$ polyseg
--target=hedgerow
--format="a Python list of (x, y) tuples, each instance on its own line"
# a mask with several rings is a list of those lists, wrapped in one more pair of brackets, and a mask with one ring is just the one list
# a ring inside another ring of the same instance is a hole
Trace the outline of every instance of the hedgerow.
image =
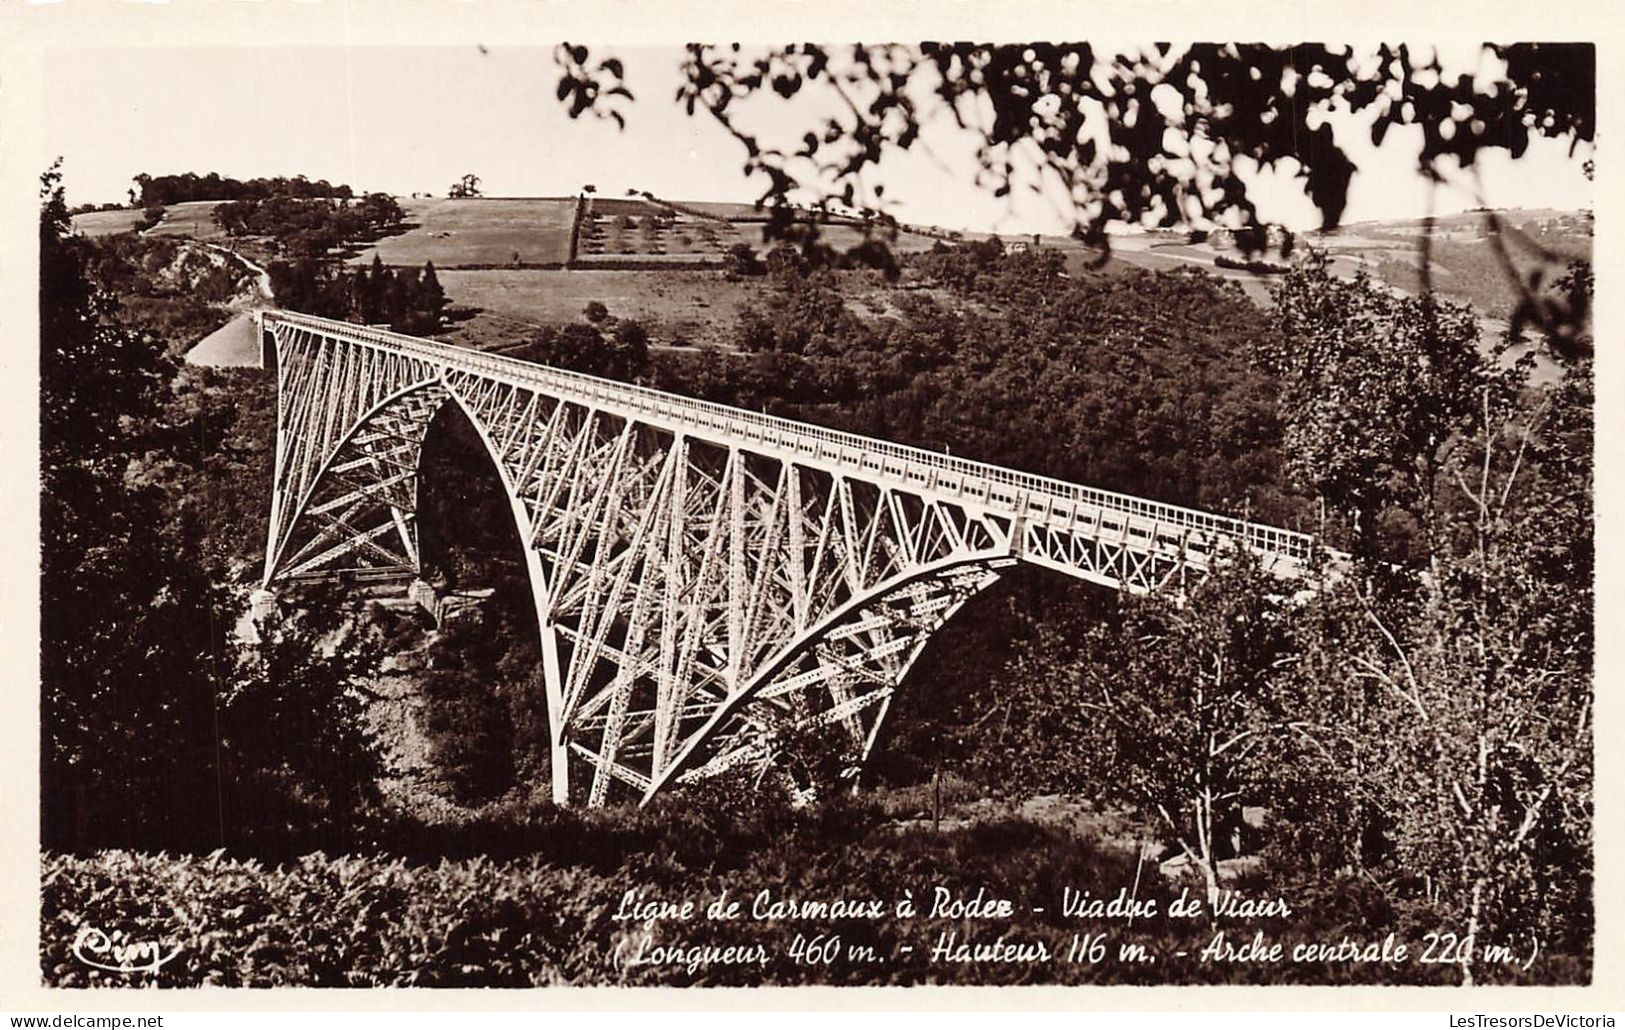
[(1253, 259), (1243, 261), (1223, 255), (1217, 255), (1214, 259), (1214, 265), (1220, 268), (1251, 271), (1258, 274), (1285, 275), (1291, 271), (1290, 266), (1282, 264)]
[[(85, 986), (145, 979), (167, 986), (524, 986), (569, 982), (597, 957), (587, 928), (610, 886), (605, 878), (584, 870), (551, 868), (538, 859), (499, 864), (480, 859), (424, 865), (358, 856), (331, 858), (316, 854), (276, 868), (220, 856), (180, 857), (113, 851), (88, 858), (48, 857), (43, 884), (42, 962), (45, 981), (56, 986)], [(92, 969), (71, 954), (73, 940), (85, 925), (122, 930), (128, 940), (161, 940), (181, 948), (157, 973), (123, 974)]]
[[(400, 855), (327, 857), (318, 853), (276, 866), (217, 855), (180, 857), (122, 852), (45, 857), (42, 939), (42, 976), (53, 987), (155, 983), (161, 986), (435, 986), (859, 984), (961, 983), (1454, 982), (1452, 967), (1202, 963), (1197, 957), (1216, 929), (1205, 919), (1170, 919), (1167, 905), (1190, 885), (1170, 881), (1132, 855), (1050, 825), (1010, 817), (936, 832), (878, 822), (870, 809), (835, 804), (803, 813), (677, 817), (675, 811), (541, 819), (515, 836), (538, 850), (497, 860), (484, 856), (424, 861)], [(1336, 941), (1343, 934), (1378, 939), (1391, 928), (1416, 941), (1429, 927), (1411, 924), (1354, 880), (1335, 905), (1314, 904), (1283, 917), (1228, 924), (1233, 937)], [(159, 972), (126, 973), (93, 970), (73, 954), (73, 941), (85, 926), (180, 950)], [(766, 889), (772, 898), (824, 901), (877, 899), (882, 917), (787, 920), (752, 919), (753, 898)], [(1104, 898), (1132, 886), (1138, 897), (1158, 899), (1157, 914), (1131, 922), (1068, 918), (1059, 897), (1066, 886)], [(930, 954), (947, 933), (960, 942), (1042, 944), (1051, 957), (1041, 962), (948, 962)], [(762, 962), (627, 964), (642, 942), (680, 948), (761, 948)], [(1008, 898), (1014, 906), (1009, 918), (959, 918), (931, 913), (938, 885), (961, 897)], [(652, 900), (695, 901), (693, 919), (650, 923), (615, 918), (629, 890)], [(1075, 934), (1106, 933), (1104, 960), (1066, 961)], [(796, 953), (796, 938), (840, 941), (828, 963)], [(723, 893), (742, 904), (737, 920), (706, 919), (704, 907)], [(1156, 962), (1119, 962), (1117, 947), (1143, 943)], [(1264, 897), (1260, 882), (1239, 881), (1243, 894)], [(555, 849), (544, 846), (542, 830), (560, 831)], [(916, 907), (912, 916), (896, 908), (907, 899)], [(1546, 963), (1534, 975), (1562, 975)], [(454, 845), (443, 836), (423, 848)]]

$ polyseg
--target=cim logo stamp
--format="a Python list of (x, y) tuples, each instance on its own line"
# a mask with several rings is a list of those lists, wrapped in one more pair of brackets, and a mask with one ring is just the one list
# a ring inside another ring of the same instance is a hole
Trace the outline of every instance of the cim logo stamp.
[(162, 945), (153, 941), (137, 941), (130, 939), (121, 929), (109, 934), (95, 927), (84, 926), (78, 931), (72, 946), (72, 954), (87, 966), (106, 971), (123, 973), (150, 972), (155, 974), (182, 950), (178, 944), (169, 954), (163, 954)]

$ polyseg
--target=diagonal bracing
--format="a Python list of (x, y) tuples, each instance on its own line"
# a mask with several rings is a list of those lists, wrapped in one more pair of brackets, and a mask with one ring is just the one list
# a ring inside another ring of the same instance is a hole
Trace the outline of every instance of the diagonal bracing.
[(472, 351), (306, 316), (266, 313), (261, 322), (278, 375), (277, 458), (265, 577), (266, 586), (311, 577), (413, 575), (419, 573), (415, 503), (423, 436), (438, 409), (454, 403), (469, 417), (503, 481), (525, 554), (542, 639), (551, 734), (553, 797), (561, 803), (645, 802), (665, 790), (734, 769), (768, 766), (814, 737), (851, 771), (871, 753), (898, 689), (927, 641), (972, 597), (1021, 560), (1119, 590), (1182, 589), (1229, 548), (1247, 548), (1283, 578), (1304, 577), (1316, 557), (1308, 537)]

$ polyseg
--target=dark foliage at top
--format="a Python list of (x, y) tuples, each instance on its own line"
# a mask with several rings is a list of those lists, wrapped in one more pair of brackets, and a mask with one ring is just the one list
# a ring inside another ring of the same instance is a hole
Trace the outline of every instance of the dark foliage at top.
[[(858, 197), (856, 180), (892, 149), (907, 150), (917, 141), (925, 115), (914, 98), (923, 82), (962, 128), (975, 134), (987, 183), (1001, 196), (1022, 184), (1026, 161), (1016, 148), (1035, 143), (1042, 169), (1061, 177), (1078, 205), (1080, 227), (1095, 238), (1114, 220), (1179, 225), (1194, 215), (1218, 221), (1233, 211), (1254, 226), (1257, 213), (1234, 170), (1237, 159), (1247, 157), (1267, 167), (1291, 158), (1327, 228), (1339, 224), (1355, 167), (1320, 115), (1334, 103), (1355, 111), (1375, 110), (1373, 141), (1380, 145), (1393, 126), (1421, 126), (1420, 169), (1445, 156), (1471, 167), (1481, 150), (1501, 149), (1520, 157), (1534, 135), (1589, 143), (1595, 130), (1595, 48), (1589, 44), (1485, 44), (1486, 56), (1504, 64), (1504, 73), (1481, 88), (1470, 74), (1451, 79), (1439, 63), (1402, 45), (1360, 49), (1306, 43), (1287, 46), (1207, 43), (1112, 53), (1087, 43), (926, 43), (914, 47), (892, 44), (837, 47), (795, 43), (746, 56), (739, 46), (690, 45), (677, 98), (689, 111), (706, 110), (738, 139), (747, 151), (747, 170), (762, 173), (772, 183), (762, 200), (779, 207), (794, 189), (832, 182), (848, 204), (880, 198)], [(754, 95), (769, 92), (785, 99), (820, 86), (848, 99), (844, 114), (808, 128), (795, 151), (777, 148), (737, 124), (731, 110)], [(619, 62), (608, 60), (591, 67), (587, 47), (560, 47), (561, 97), (572, 97), (571, 115), (614, 109), (632, 96), (622, 87)], [(972, 101), (988, 103), (995, 116), (987, 123), (971, 120)], [(1205, 154), (1192, 140), (1221, 143)]]
[[(1417, 173), (1433, 181), (1452, 168), (1474, 169), (1479, 153), (1499, 150), (1518, 158), (1538, 136), (1569, 141), (1572, 151), (1595, 137), (1596, 54), (1592, 43), (1485, 44), (1483, 76), (1447, 72), (1436, 59), (1402, 45), (1369, 47), (1201, 43), (1178, 49), (1165, 45), (1116, 51), (1081, 42), (788, 45), (746, 52), (740, 45), (690, 44), (675, 97), (691, 114), (704, 110), (743, 146), (746, 171), (767, 183), (758, 203), (770, 209), (770, 235), (797, 238), (813, 228), (798, 217), (791, 197), (809, 190), (825, 210), (833, 199), (886, 223), (885, 196), (873, 173), (889, 153), (913, 148), (930, 118), (944, 112), (975, 145), (981, 184), (998, 196), (1058, 181), (1070, 197), (1075, 233), (1106, 248), (1110, 224), (1235, 228), (1243, 250), (1263, 250), (1268, 236), (1237, 167), (1248, 160), (1268, 169), (1288, 160), (1327, 228), (1340, 225), (1357, 168), (1325, 115), (1333, 108), (1374, 114), (1371, 141), (1381, 146), (1395, 127), (1420, 128)], [(559, 95), (573, 118), (589, 112), (624, 124), (631, 99), (619, 60), (594, 57), (586, 46), (558, 47)], [(765, 122), (737, 116), (752, 100), (785, 101), (807, 91), (826, 91), (837, 113), (810, 123), (772, 117), (773, 139), (748, 126)], [(1578, 334), (1586, 312), (1531, 303), (1521, 314), (1531, 326), (1566, 339)], [(1538, 294), (1540, 283), (1512, 275), (1524, 294)]]

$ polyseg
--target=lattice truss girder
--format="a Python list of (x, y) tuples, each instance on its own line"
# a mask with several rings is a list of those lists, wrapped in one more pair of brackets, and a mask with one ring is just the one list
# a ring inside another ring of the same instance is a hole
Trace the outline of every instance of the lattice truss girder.
[(347, 574), (359, 576), (411, 576), (418, 567), (415, 509), (417, 469), (422, 440), (430, 419), (446, 397), (435, 366), (411, 357), (294, 328), (284, 328), (278, 343), (278, 417), (271, 521), (266, 564), (266, 583)]
[(970, 595), (990, 584), (1011, 550), (1007, 526), (946, 504), (722, 443), (700, 439), (454, 370), (446, 385), (482, 427), (525, 516), (524, 537), (536, 555), (546, 592), (544, 616), (558, 639), (560, 672), (555, 702), (590, 805), (629, 793), (648, 799), (669, 782), (771, 758), (775, 747), (811, 729), (829, 725), (842, 733), (854, 764), (871, 749), (893, 694), (929, 635)]
[(1114, 530), (1096, 519), (1069, 526), (1028, 523), (1021, 526), (1019, 552), (1023, 560), (1095, 582), (1139, 594), (1170, 587), (1183, 591), (1189, 587), (1192, 573), (1205, 573), (1206, 561), (1195, 561), (1189, 552), (1166, 544), (1148, 546), (1145, 540), (1133, 537), (1125, 523)]
[(453, 348), (393, 347), (377, 334), (316, 331), (278, 319), (275, 334), (279, 394), (275, 486), (266, 567), (266, 585), (308, 577), (412, 575), (420, 570), (415, 503), (422, 440), (438, 408), (453, 402), (468, 416), (501, 473), (524, 546), (542, 637), (556, 800), (601, 804), (615, 796), (647, 800), (670, 784), (770, 760), (808, 734), (834, 737), (854, 765), (870, 752), (901, 681), (933, 632), (1014, 560), (1031, 562), (1122, 590), (1184, 589), (1187, 577), (1205, 572), (1211, 549), (1200, 528), (1168, 533), (1160, 523), (1101, 506), (1035, 498), (927, 467), (888, 471), (883, 460), (824, 460), (819, 446), (765, 447), (759, 435), (719, 431), (702, 419), (638, 416), (636, 406), (588, 403), (591, 390), (561, 395), (522, 376), (492, 375)]

